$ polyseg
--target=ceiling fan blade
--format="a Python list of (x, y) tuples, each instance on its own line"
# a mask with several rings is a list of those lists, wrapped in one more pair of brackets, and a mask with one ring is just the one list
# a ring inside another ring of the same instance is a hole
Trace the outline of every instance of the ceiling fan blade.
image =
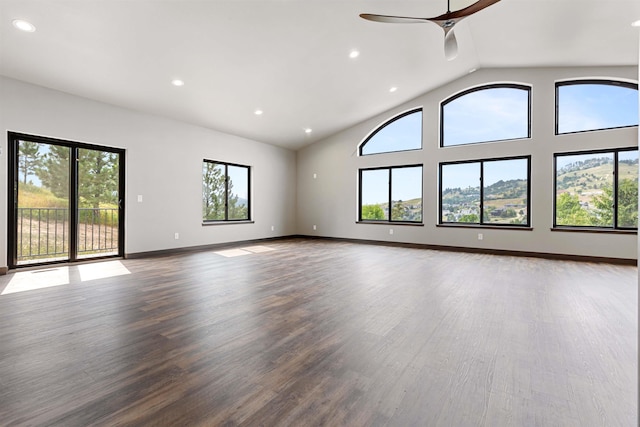
[(384, 15), (368, 14), (364, 13), (359, 15), (361, 18), (372, 21), (376, 22), (391, 23), (423, 23), (428, 21), (427, 19), (423, 18), (404, 17), (396, 16), (388, 16)]
[[(441, 27), (445, 32), (444, 45), (445, 56), (448, 61), (452, 60), (457, 56), (458, 50), (458, 44), (453, 29), (456, 24), (463, 19), (492, 5), (501, 0), (479, 0), (462, 9), (453, 12), (449, 10), (444, 14), (431, 18), (421, 18), (367, 14), (359, 14), (360, 17), (371, 21), (387, 23), (411, 23), (432, 22)], [(449, 8), (449, 0), (447, 3)]]
[(458, 53), (458, 46), (454, 31), (452, 29), (445, 33), (444, 45), (444, 49), (445, 57), (448, 61), (455, 59)]
[(471, 15), (498, 2), (499, 0), (480, 0), (462, 9), (456, 11), (448, 12), (442, 15), (433, 18), (429, 18), (429, 20), (434, 21), (458, 20)]

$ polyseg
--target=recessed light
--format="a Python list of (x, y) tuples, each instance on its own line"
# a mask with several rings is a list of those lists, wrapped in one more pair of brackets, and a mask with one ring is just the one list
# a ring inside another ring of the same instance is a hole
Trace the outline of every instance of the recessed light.
[(394, 93), (392, 92), (396, 92), (398, 88), (394, 86), (393, 88), (392, 86), (389, 90), (389, 92)]
[(14, 19), (13, 22), (14, 27), (22, 31), (29, 32), (34, 32), (37, 28), (32, 24), (24, 20), (18, 19)]
[(357, 58), (359, 56), (360, 52), (356, 50), (352, 50), (349, 55), (350, 58), (353, 59)]
[(634, 21), (631, 25), (634, 27), (640, 27), (640, 20), (636, 20), (638, 21)]
[(312, 129), (311, 128), (307, 128), (304, 130), (306, 134), (310, 134), (312, 131)]
[(184, 86), (184, 81), (179, 79), (175, 79), (171, 81), (172, 85), (180, 87), (180, 86)]
[(263, 111), (259, 109), (255, 110), (254, 114), (257, 115), (262, 115), (263, 113)]

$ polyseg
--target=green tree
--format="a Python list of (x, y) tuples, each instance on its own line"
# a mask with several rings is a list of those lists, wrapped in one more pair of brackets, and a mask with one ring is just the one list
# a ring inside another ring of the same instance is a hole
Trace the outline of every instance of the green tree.
[(466, 214), (459, 217), (458, 222), (465, 223), (479, 223), (479, 216), (476, 214)]
[(117, 154), (103, 151), (83, 149), (80, 149), (78, 160), (78, 194), (80, 202), (80, 207), (88, 207), (98, 210), (101, 203), (114, 205), (118, 203), (118, 161)]
[(614, 199), (612, 186), (608, 185), (602, 188), (602, 194), (596, 195), (592, 198), (592, 201), (594, 208), (590, 216), (591, 225), (600, 226), (612, 227), (613, 225)]
[(384, 212), (381, 206), (377, 204), (371, 205), (363, 205), (361, 211), (361, 220), (384, 220), (385, 216)]
[(248, 219), (248, 205), (239, 203), (240, 201), (238, 194), (232, 194), (233, 183), (230, 177), (228, 180), (229, 191), (228, 208), (228, 219)]
[(224, 166), (208, 162), (203, 162), (203, 219), (212, 220), (225, 220), (225, 200), (226, 196)]
[(42, 157), (40, 151), (40, 144), (35, 142), (25, 141), (19, 141), (19, 156), (18, 160), (19, 170), (22, 174), (23, 179), (22, 180), (23, 184), (27, 184), (28, 175), (37, 175), (42, 162)]
[(513, 208), (510, 208), (503, 210), (500, 216), (503, 218), (512, 218), (517, 217), (517, 213)]
[(591, 223), (589, 214), (581, 205), (577, 195), (573, 196), (569, 193), (565, 192), (560, 194), (557, 198), (556, 203), (556, 225), (572, 225), (576, 226), (585, 225), (590, 225)]
[(618, 190), (618, 226), (625, 227), (638, 227), (638, 179), (626, 179), (626, 178), (619, 181)]
[(407, 209), (402, 200), (399, 200), (395, 202), (392, 202), (392, 209), (391, 216), (392, 220), (406, 220)]
[(55, 145), (48, 145), (49, 150), (42, 160), (37, 174), (44, 187), (48, 189), (57, 197), (68, 200), (69, 194), (70, 147)]

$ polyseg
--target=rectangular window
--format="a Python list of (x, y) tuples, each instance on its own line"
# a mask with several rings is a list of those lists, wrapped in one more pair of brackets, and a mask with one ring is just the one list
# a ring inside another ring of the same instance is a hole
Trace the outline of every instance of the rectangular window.
[(389, 167), (370, 169), (361, 169), (359, 176), (360, 188), (359, 221), (413, 222), (422, 223), (422, 165), (412, 165), (410, 166)]
[(638, 223), (638, 149), (619, 149), (615, 150), (555, 154), (555, 204), (554, 227), (585, 227), (619, 229), (637, 229)]
[(440, 224), (466, 224), (508, 226), (529, 226), (530, 174), (530, 156), (512, 158), (479, 160), (440, 164)]
[(205, 160), (203, 162), (203, 178), (202, 195), (203, 221), (207, 222), (220, 221), (245, 221), (250, 220), (250, 167), (241, 165)]

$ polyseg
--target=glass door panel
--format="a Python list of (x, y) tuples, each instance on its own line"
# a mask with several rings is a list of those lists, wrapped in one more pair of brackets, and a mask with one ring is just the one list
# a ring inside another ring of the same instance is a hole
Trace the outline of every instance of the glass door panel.
[(69, 225), (70, 147), (19, 139), (17, 154), (17, 196), (15, 216), (16, 226), (16, 261), (18, 265), (68, 260), (70, 256), (69, 242), (70, 230)]
[(118, 254), (119, 230), (119, 202), (120, 198), (119, 165), (120, 161), (118, 153), (83, 148), (79, 148), (77, 156), (78, 173), (77, 190), (77, 258), (83, 258)]

